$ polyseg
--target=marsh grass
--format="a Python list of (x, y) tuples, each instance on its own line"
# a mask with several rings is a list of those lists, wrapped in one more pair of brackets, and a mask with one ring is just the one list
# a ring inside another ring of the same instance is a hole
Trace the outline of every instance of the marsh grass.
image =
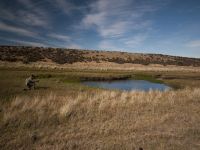
[(40, 91), (46, 89), (59, 91), (57, 90), (64, 90), (66, 89), (70, 91), (71, 87), (75, 89), (80, 87), (85, 89), (86, 87), (81, 86), (80, 82), (87, 80), (102, 80), (125, 79), (130, 78), (142, 80), (146, 80), (159, 83), (164, 83), (176, 89), (184, 88), (189, 86), (190, 87), (199, 87), (200, 83), (200, 72), (193, 72), (187, 71), (185, 72), (181, 71), (175, 72), (171, 71), (167, 72), (159, 71), (140, 71), (136, 70), (128, 71), (120, 70), (122, 71), (116, 70), (76, 70), (71, 69), (63, 70), (49, 69), (29, 68), (25, 68), (21, 67), (17, 68), (9, 68), (3, 67), (5, 68), (0, 68), (0, 98), (5, 100), (9, 100), (13, 96), (20, 94), (27, 94), (22, 91), (25, 87), (24, 83), (26, 78), (32, 74), (36, 75), (40, 81), (38, 87)]
[(32, 97), (26, 96), (16, 96), (11, 103), (3, 108), (3, 117), (0, 128), (1, 133), (0, 138), (0, 147), (3, 149), (71, 149), (137, 149), (142, 146), (145, 149), (181, 149), (185, 150), (192, 149), (200, 149), (200, 130), (199, 126), (200, 122), (200, 88), (188, 89), (161, 92), (157, 91), (142, 92), (138, 91), (125, 92), (115, 91), (109, 91), (95, 90), (84, 92), (82, 91), (60, 95), (53, 91), (44, 95), (39, 94)]
[(132, 78), (136, 80), (145, 80), (156, 83), (163, 83), (163, 81), (159, 79), (156, 78), (155, 75), (151, 75), (138, 73), (136, 74), (132, 77)]

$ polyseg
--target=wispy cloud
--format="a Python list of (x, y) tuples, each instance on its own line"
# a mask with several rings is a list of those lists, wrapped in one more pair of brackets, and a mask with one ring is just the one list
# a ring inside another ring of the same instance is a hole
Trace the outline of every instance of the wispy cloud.
[(194, 41), (189, 41), (186, 45), (187, 47), (194, 48), (200, 48), (200, 40), (192, 40)]
[[(123, 50), (130, 51), (135, 50), (141, 52), (149, 52), (150, 48), (152, 53), (164, 53), (182, 55), (183, 52), (188, 55), (193, 55), (197, 54), (200, 47), (199, 28), (200, 22), (198, 19), (199, 9), (195, 8), (200, 2), (190, 3), (186, 2), (180, 3), (178, 1), (168, 0), (89, 0), (85, 1), (77, 0), (17, 0), (12, 1), (0, 0), (0, 34), (4, 36), (0, 40), (1, 45), (9, 43), (8, 39), (27, 45), (43, 46), (48, 45), (55, 47), (86, 48), (113, 50)], [(174, 13), (173, 20), (173, 25), (170, 14)], [(192, 12), (189, 12), (185, 9), (192, 9)], [(176, 12), (183, 10), (181, 14)], [(12, 39), (17, 37), (16, 41)]]
[(48, 34), (49, 37), (57, 40), (60, 40), (65, 42), (66, 41), (70, 41), (71, 38), (68, 36), (54, 33), (50, 33), (52, 34)]
[(30, 31), (26, 29), (19, 27), (9, 25), (2, 22), (0, 22), (0, 30), (3, 31), (11, 32), (16, 34), (30, 37), (36, 37), (37, 35), (38, 34), (32, 31)]
[(18, 16), (21, 17), (21, 21), (26, 24), (32, 26), (46, 27), (46, 29), (49, 25), (49, 21), (47, 21), (47, 19), (41, 16), (34, 13), (21, 10), (22, 11), (18, 11)]
[(10, 43), (12, 43), (12, 45), (17, 45), (28, 46), (43, 47), (48, 47), (52, 45), (50, 45), (42, 42), (30, 41), (24, 40), (20, 40), (12, 38), (6, 39), (4, 37), (0, 37), (0, 39), (2, 39), (8, 41)]
[(79, 44), (75, 43), (73, 39), (69, 36), (61, 34), (53, 33), (49, 33), (51, 34), (46, 35), (51, 38), (55, 41), (55, 40), (59, 42), (55, 45), (58, 47), (69, 48), (76, 49), (80, 49), (81, 47)]
[(149, 36), (145, 33), (142, 33), (134, 35), (124, 38), (114, 39), (105, 39), (100, 42), (99, 43), (98, 47), (101, 49), (106, 50), (118, 50), (123, 51), (123, 49), (136, 48), (137, 48), (137, 46), (141, 45), (148, 37)]
[[(34, 3), (30, 0), (18, 0), (19, 5), (21, 5), (20, 9), (13, 9), (7, 6), (0, 6), (0, 18), (6, 20), (11, 21), (9, 22), (13, 22), (16, 24), (24, 24), (30, 26), (47, 27), (48, 27), (50, 21), (48, 12), (44, 9), (40, 8), (40, 5), (35, 5), (38, 3)], [(7, 7), (6, 9), (4, 8)]]
[(140, 33), (141, 34), (138, 34), (134, 36), (132, 36), (126, 39), (123, 39), (124, 42), (126, 46), (132, 48), (136, 47), (145, 41), (148, 36), (146, 35), (148, 34), (144, 34)]
[(53, 5), (57, 7), (65, 13), (68, 14), (74, 9), (77, 7), (72, 3), (68, 1), (64, 0), (56, 0), (53, 2), (57, 4)]
[(99, 49), (104, 50), (119, 50), (119, 48), (120, 47), (116, 46), (115, 42), (114, 42), (111, 40), (104, 40), (100, 41), (98, 45)]
[(88, 6), (85, 6), (81, 5), (81, 6), (76, 4), (71, 1), (67, 0), (55, 0), (53, 1), (48, 1), (56, 8), (60, 11), (67, 15), (72, 15), (73, 10), (74, 11), (78, 12), (78, 11), (82, 13), (83, 13)]
[(26, 41), (20, 40), (13, 40), (14, 43), (16, 43), (16, 45), (21, 45), (30, 46), (43, 47), (48, 47), (49, 45), (43, 43), (37, 42)]
[(81, 49), (81, 46), (77, 44), (73, 43), (66, 45), (67, 48), (77, 49)]
[(151, 13), (157, 10), (157, 7), (154, 6), (146, 3), (144, 4), (135, 2), (137, 1), (128, 0), (98, 0), (98, 1), (91, 4), (91, 11), (83, 18), (82, 22), (85, 26), (87, 28), (92, 28), (90, 27), (96, 28), (99, 33), (102, 37), (117, 37), (122, 36), (126, 33), (136, 30), (142, 30), (146, 28), (148, 28), (151, 23), (151, 21), (149, 20), (145, 20), (143, 17), (145, 13)]
[(150, 30), (151, 30), (153, 22), (145, 16), (151, 14), (157, 11), (161, 7), (159, 2), (157, 3), (149, 3), (149, 1), (145, 0), (143, 2), (130, 0), (98, 0), (90, 5), (90, 12), (86, 14), (82, 20), (81, 24), (83, 24), (86, 29), (91, 29), (91, 28), (95, 29), (102, 39), (99, 43), (99, 48), (108, 49), (120, 49), (116, 46), (116, 42), (125, 48), (134, 48), (144, 42), (148, 36)]
[(41, 7), (43, 3), (46, 4), (46, 3), (47, 2), (43, 1), (34, 2), (30, 0), (18, 0), (19, 2), (24, 8), (23, 10), (18, 10), (17, 13), (18, 17), (21, 17), (21, 21), (29, 25), (35, 26), (48, 27), (50, 23), (50, 16), (49, 12)]
[(65, 43), (59, 44), (54, 45), (57, 47), (66, 48), (77, 49), (81, 49), (82, 47), (82, 46), (74, 42), (69, 42)]

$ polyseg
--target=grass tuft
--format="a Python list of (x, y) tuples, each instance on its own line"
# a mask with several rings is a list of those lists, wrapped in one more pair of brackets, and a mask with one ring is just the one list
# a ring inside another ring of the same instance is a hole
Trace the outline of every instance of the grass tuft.
[[(137, 149), (142, 146), (145, 149), (192, 149), (190, 148), (198, 149), (200, 140), (200, 131), (199, 127), (200, 121), (200, 88), (188, 88), (182, 90), (161, 92), (157, 91), (142, 92), (138, 91), (123, 92), (117, 91), (106, 91), (98, 90), (83, 92), (75, 94), (58, 95), (55, 91), (43, 96), (39, 94), (32, 97), (24, 96), (17, 96), (13, 98), (9, 106), (3, 108), (3, 120), (0, 127), (1, 134), (0, 141), (0, 147), (3, 149), (18, 149), (22, 148), (49, 149), (93, 149), (97, 148), (102, 149)], [(27, 138), (21, 138), (22, 135)]]

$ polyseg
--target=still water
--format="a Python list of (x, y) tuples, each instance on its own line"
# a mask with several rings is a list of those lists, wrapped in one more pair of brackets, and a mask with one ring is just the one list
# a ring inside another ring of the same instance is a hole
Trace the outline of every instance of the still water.
[(170, 88), (170, 87), (164, 84), (156, 83), (151, 82), (143, 80), (120, 80), (116, 81), (86, 81), (82, 83), (85, 85), (95, 87), (107, 89), (114, 89), (130, 91), (131, 90), (138, 90), (149, 91), (150, 89), (153, 90), (161, 90), (159, 91), (169, 90)]

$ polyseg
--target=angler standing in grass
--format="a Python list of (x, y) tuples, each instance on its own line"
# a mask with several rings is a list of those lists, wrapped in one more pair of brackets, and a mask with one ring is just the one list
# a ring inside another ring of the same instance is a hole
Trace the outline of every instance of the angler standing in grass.
[(35, 80), (35, 76), (33, 75), (30, 76), (30, 77), (26, 79), (25, 83), (29, 90), (33, 89), (31, 88), (35, 89), (35, 86), (36, 82), (39, 82), (39, 80)]

